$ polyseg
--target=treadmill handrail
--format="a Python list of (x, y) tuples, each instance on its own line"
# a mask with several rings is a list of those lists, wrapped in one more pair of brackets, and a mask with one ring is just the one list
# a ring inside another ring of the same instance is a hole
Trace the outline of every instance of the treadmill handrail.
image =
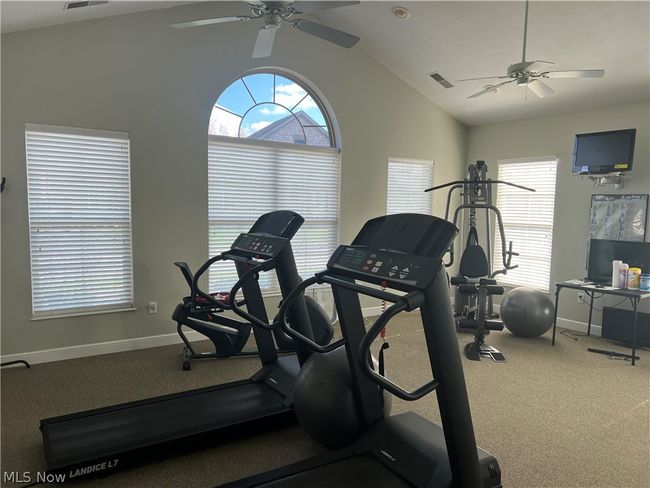
[[(234, 313), (248, 321), (254, 325), (267, 330), (271, 330), (277, 327), (277, 324), (270, 324), (263, 321), (251, 314), (241, 309), (236, 299), (237, 294), (245, 282), (253, 276), (261, 271), (267, 271), (275, 267), (275, 260), (271, 258), (253, 266), (243, 273), (238, 280), (233, 286), (230, 292), (230, 299), (231, 303), (230, 308)], [(253, 263), (254, 261), (247, 260), (249, 264)]]
[(299, 341), (306, 345), (313, 350), (320, 353), (325, 353), (330, 352), (338, 348), (345, 343), (344, 338), (326, 345), (321, 345), (292, 328), (287, 324), (287, 315), (290, 306), (299, 295), (303, 294), (306, 288), (315, 284), (319, 284), (323, 283), (322, 279), (321, 272), (301, 282), (300, 285), (293, 289), (280, 305), (279, 310), (273, 322), (273, 327), (278, 326), (288, 335), (295, 340)]
[(406, 295), (398, 302), (394, 304), (383, 312), (370, 327), (359, 345), (359, 364), (362, 371), (369, 379), (399, 398), (409, 401), (414, 401), (419, 399), (436, 389), (440, 385), (435, 378), (412, 391), (408, 391), (388, 379), (374, 370), (372, 360), (370, 347), (373, 342), (394, 316), (404, 311), (409, 311), (420, 307), (424, 301), (424, 294), (419, 291), (414, 291)]
[(388, 301), (392, 303), (396, 303), (402, 300), (402, 296), (387, 292), (383, 290), (376, 289), (361, 285), (354, 282), (347, 281), (328, 274), (320, 274), (321, 283), (324, 282), (336, 286), (358, 292), (368, 296)]

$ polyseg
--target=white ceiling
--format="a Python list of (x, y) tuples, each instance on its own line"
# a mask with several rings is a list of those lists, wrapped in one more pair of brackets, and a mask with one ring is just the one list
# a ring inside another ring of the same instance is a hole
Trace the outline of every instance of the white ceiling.
[[(471, 77), (504, 75), (508, 65), (521, 61), (523, 32), (524, 2), (520, 1), (454, 1), (450, 2), (424, 1), (413, 2), (365, 1), (358, 5), (323, 11), (316, 16), (323, 23), (360, 36), (361, 40), (356, 49), (362, 49), (444, 110), (468, 125), (476, 125), (583, 109), (650, 98), (650, 2), (596, 1), (538, 1), (530, 3), (527, 59), (553, 61), (557, 70), (605, 68), (607, 72), (604, 79), (562, 79), (544, 80), (558, 93), (542, 100), (522, 88), (510, 85), (495, 93), (472, 99), (466, 97), (483, 88), (486, 83), (481, 81), (458, 83), (454, 88), (445, 89), (429, 78), (427, 74), (437, 70), (450, 81)], [(68, 11), (63, 10), (64, 1), (24, 2), (1, 0), (2, 33), (86, 19), (152, 9), (164, 8), (192, 2), (174, 1), (112, 1), (104, 5)], [(390, 13), (395, 5), (406, 6), (412, 14), (408, 20), (399, 20)], [(233, 13), (246, 13), (244, 6)]]
[[(428, 2), (364, 2), (360, 5), (321, 12), (318, 17), (325, 23), (361, 36), (360, 46), (369, 54), (446, 111), (468, 125), (477, 125), (499, 121), (524, 118), (650, 98), (650, 2), (620, 2), (546, 1), (530, 2), (529, 13), (527, 60), (547, 60), (555, 63), (554, 70), (606, 68), (606, 76), (602, 79), (561, 79), (545, 80), (557, 93), (541, 100), (529, 92), (526, 100), (526, 89), (509, 85), (498, 92), (473, 99), (465, 98), (481, 89), (487, 82), (480, 81), (457, 83), (455, 88), (445, 89), (426, 75), (436, 70), (450, 81), (472, 77), (505, 75), (508, 65), (521, 61), (525, 2), (521, 1)], [(392, 15), (391, 10), (394, 5), (406, 6), (412, 12), (409, 19), (401, 21)]]

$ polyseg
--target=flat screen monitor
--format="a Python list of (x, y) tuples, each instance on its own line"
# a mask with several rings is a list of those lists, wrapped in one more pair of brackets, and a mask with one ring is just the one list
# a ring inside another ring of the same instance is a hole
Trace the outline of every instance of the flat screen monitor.
[(636, 129), (620, 130), (594, 133), (576, 134), (573, 155), (573, 174), (604, 174), (631, 171), (634, 153)]
[(587, 280), (599, 283), (607, 283), (611, 284), (612, 272), (612, 262), (615, 260), (620, 260), (632, 267), (636, 267), (641, 268), (643, 273), (650, 273), (650, 243), (645, 242), (592, 239), (590, 241), (587, 275)]

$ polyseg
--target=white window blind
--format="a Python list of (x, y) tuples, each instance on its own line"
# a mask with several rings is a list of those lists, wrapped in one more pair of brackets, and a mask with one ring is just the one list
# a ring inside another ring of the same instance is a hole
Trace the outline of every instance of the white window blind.
[[(520, 256), (513, 256), (511, 264), (520, 266), (504, 274), (497, 275), (497, 279), (500, 283), (517, 286), (527, 286), (546, 291), (549, 290), (552, 243), (557, 160), (551, 157), (543, 160), (531, 161), (499, 162), (498, 179), (535, 189), (534, 193), (506, 185), (497, 185), (497, 205), (502, 215), (506, 241), (513, 241), (513, 252), (518, 252)], [(493, 270), (501, 269), (503, 261), (501, 254), (502, 244), (497, 230), (494, 249)]]
[(133, 307), (130, 190), (130, 162), (128, 134), (27, 124), (25, 134), (27, 169), (32, 291), (32, 308), (34, 317)]
[[(278, 143), (250, 144), (226, 142), (218, 136), (209, 136), (208, 157), (209, 237), (209, 254), (213, 256), (227, 250), (240, 233), (247, 232), (260, 215), (275, 210), (291, 210), (300, 214), (306, 221), (291, 242), (299, 273), (305, 278), (323, 269), (338, 242), (339, 155), (337, 150), (328, 148), (298, 147)], [(236, 280), (237, 275), (233, 262), (217, 263), (210, 268), (209, 283), (210, 291), (229, 290)], [(273, 293), (279, 289), (273, 272), (261, 274), (260, 285), (265, 293)]]
[(391, 159), (388, 165), (387, 214), (404, 213), (417, 213), (432, 214), (432, 192), (424, 193), (424, 190), (432, 186), (433, 174), (433, 161), (414, 161)]

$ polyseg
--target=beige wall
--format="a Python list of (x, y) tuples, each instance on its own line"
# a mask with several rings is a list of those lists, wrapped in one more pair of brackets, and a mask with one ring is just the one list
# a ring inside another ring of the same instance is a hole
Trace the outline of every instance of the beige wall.
[[(474, 127), (468, 130), (468, 160), (485, 159), (490, 167), (492, 177), (496, 178), (497, 160), (502, 159), (555, 155), (559, 158), (556, 189), (553, 247), (551, 269), (551, 287), (554, 292), (553, 282), (585, 276), (586, 245), (588, 236), (590, 199), (593, 193), (650, 193), (650, 143), (649, 138), (650, 102), (644, 101), (630, 104), (619, 105), (532, 119)], [(625, 180), (625, 187), (619, 190), (610, 185), (594, 190), (593, 183), (571, 174), (573, 142), (576, 133), (611, 130), (636, 127), (637, 131), (633, 171)], [(562, 291), (559, 313), (560, 317), (587, 323), (588, 307), (577, 303), (576, 294), (570, 290)], [(621, 300), (608, 297), (596, 305), (612, 305)], [(594, 317), (595, 324), (601, 322), (597, 313)], [(648, 303), (642, 303), (644, 311), (648, 309)], [(516, 252), (517, 241), (512, 244)], [(650, 237), (649, 231), (645, 239)]]
[[(251, 23), (231, 24), (179, 31), (169, 28), (171, 22), (229, 14), (229, 6), (211, 3), (63, 25), (2, 35), (2, 174), (8, 178), (8, 189), (2, 196), (2, 355), (174, 332), (169, 314), (186, 289), (172, 261), (185, 260), (195, 269), (207, 256), (207, 126), (212, 104), (222, 89), (247, 70), (263, 66), (278, 67), (294, 71), (313, 82), (331, 105), (340, 126), (342, 141), (341, 241), (349, 242), (364, 221), (385, 211), (387, 163), (389, 156), (436, 160), (435, 181), (441, 182), (462, 177), (465, 165), (466, 128), (357, 49), (345, 50), (285, 27), (277, 35), (273, 58), (253, 61), (250, 55), (259, 24)], [(24, 123), (39, 123), (130, 132), (132, 152), (132, 193), (135, 302), (139, 311), (50, 320), (31, 321), (29, 247), (24, 143)], [(144, 307), (149, 300), (159, 301), (159, 315), (147, 315)], [(442, 196), (436, 198), (436, 213), (441, 214), (445, 203)]]

